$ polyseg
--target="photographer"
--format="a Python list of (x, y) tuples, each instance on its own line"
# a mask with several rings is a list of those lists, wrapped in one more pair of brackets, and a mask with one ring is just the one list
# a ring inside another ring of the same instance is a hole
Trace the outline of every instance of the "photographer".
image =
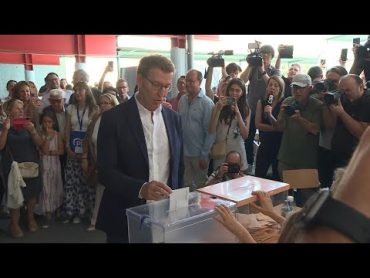
[[(333, 181), (334, 165), (334, 158), (331, 146), (331, 141), (334, 133), (334, 129), (327, 128), (324, 126), (320, 132), (319, 147), (318, 153), (319, 163), (318, 167), (321, 186), (323, 188), (330, 187)], [(316, 98), (324, 102), (323, 109), (323, 114), (324, 120), (328, 117), (327, 114), (329, 113), (328, 106), (324, 103), (332, 100), (336, 97), (340, 95), (338, 88), (339, 81), (341, 77), (347, 74), (347, 72), (344, 68), (340, 66), (336, 66), (329, 69), (326, 73), (326, 79), (318, 82), (314, 86), (313, 93), (311, 96)]]
[(226, 73), (225, 75), (224, 67), (222, 73), (223, 77), (226, 77), (228, 75), (232, 77), (233, 78), (237, 78), (242, 71), (241, 67), (235, 63), (230, 63), (226, 66), (225, 71), (226, 69)]
[(324, 120), (325, 128), (334, 128), (334, 134), (331, 143), (335, 163), (333, 168), (345, 166), (348, 164), (349, 160), (363, 133), (370, 122), (370, 95), (365, 92), (362, 80), (358, 75), (352, 74), (344, 75), (340, 80), (339, 85), (340, 90), (344, 92), (338, 100), (337, 104), (331, 104), (328, 108)]
[(370, 37), (369, 35), (367, 42), (362, 46), (358, 43), (353, 43), (353, 47), (354, 59), (350, 72), (351, 74), (355, 74), (360, 75), (361, 72), (364, 71), (366, 81), (370, 81), (370, 53), (369, 49), (370, 45)]
[(268, 45), (264, 45), (259, 49), (255, 53), (255, 58), (251, 61), (257, 62), (258, 57), (262, 58), (260, 66), (253, 64), (248, 64), (248, 66), (240, 76), (243, 81), (247, 83), (249, 80), (248, 92), (247, 97), (248, 103), (251, 109), (251, 122), (249, 131), (249, 135), (245, 143), (245, 147), (246, 151), (248, 164), (251, 165), (247, 168), (251, 169), (253, 168), (254, 160), (254, 154), (253, 143), (256, 131), (255, 122), (256, 106), (258, 100), (264, 97), (266, 91), (267, 83), (270, 77), (274, 75), (281, 76), (280, 70), (276, 69), (271, 65), (271, 61), (274, 56), (274, 50), (272, 46)]
[[(310, 96), (312, 88), (311, 78), (305, 74), (297, 74), (292, 81), (292, 96), (285, 99), (283, 102), (278, 116), (277, 125), (278, 130), (283, 131), (283, 135), (278, 155), (278, 171), (281, 178), (284, 170), (297, 169), (318, 169), (318, 152), (319, 134), (322, 121), (322, 102)], [(305, 198), (299, 199), (298, 196), (297, 203), (304, 202)]]
[[(232, 150), (237, 151), (241, 154), (241, 170), (247, 170), (247, 163), (244, 144), (244, 140), (248, 137), (249, 126), (250, 122), (250, 110), (246, 100), (246, 88), (244, 82), (238, 78), (231, 78), (226, 89), (226, 96), (221, 96), (220, 99), (214, 107), (212, 111), (211, 119), (209, 123), (208, 133), (216, 135), (215, 143), (211, 150), (211, 156), (213, 159), (213, 165), (215, 168), (222, 164), (223, 161), (227, 152)], [(216, 154), (213, 152), (217, 145), (224, 144), (225, 148), (224, 152)]]
[(241, 164), (241, 155), (239, 152), (235, 151), (231, 151), (226, 155), (224, 163), (221, 164), (209, 177), (205, 185), (206, 186), (211, 185), (245, 176), (245, 174), (240, 170)]

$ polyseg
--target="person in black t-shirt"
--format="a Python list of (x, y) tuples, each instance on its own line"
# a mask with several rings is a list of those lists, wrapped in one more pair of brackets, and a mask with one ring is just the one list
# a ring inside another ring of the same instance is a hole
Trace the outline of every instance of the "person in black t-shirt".
[(334, 135), (332, 141), (332, 149), (334, 153), (336, 163), (336, 167), (346, 166), (365, 129), (370, 125), (370, 94), (365, 93), (363, 83), (360, 77), (354, 74), (349, 74), (342, 77), (339, 84), (339, 88), (344, 92), (339, 99), (337, 104), (333, 104), (326, 108), (324, 108), (324, 122), (326, 128), (335, 128)]

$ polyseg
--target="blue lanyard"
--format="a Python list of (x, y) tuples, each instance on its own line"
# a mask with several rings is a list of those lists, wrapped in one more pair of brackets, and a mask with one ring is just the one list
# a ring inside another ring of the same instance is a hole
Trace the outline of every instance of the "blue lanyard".
[(77, 113), (78, 121), (80, 129), (80, 131), (82, 130), (83, 120), (86, 110), (86, 105), (85, 107), (82, 114), (82, 117), (80, 117), (79, 109), (79, 105), (77, 103)]

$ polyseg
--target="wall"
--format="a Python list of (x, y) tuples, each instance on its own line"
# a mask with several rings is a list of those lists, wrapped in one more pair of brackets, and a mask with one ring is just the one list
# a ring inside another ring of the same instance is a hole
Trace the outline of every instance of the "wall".
[(6, 83), (10, 80), (12, 79), (17, 81), (20, 80), (24, 80), (25, 78), (25, 74), (24, 65), (12, 64), (0, 64), (0, 96), (1, 98), (5, 97), (9, 94), (8, 93), (6, 89)]
[[(0, 98), (7, 97), (8, 93), (6, 89), (6, 83), (11, 79), (18, 81), (25, 80), (25, 69), (23, 64), (0, 64)], [(65, 76), (65, 63), (61, 58), (61, 65), (55, 66), (34, 65), (33, 69), (35, 73), (35, 79), (34, 81), (38, 89), (45, 83), (44, 80), (45, 76), (50, 72), (54, 72), (58, 74), (61, 79)]]

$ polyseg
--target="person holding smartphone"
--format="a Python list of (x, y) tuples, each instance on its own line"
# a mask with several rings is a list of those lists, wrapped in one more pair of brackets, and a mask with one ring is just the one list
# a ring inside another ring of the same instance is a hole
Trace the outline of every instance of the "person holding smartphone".
[[(226, 139), (226, 151), (225, 156), (228, 151), (238, 151), (241, 155), (241, 167), (242, 171), (246, 170), (248, 165), (245, 152), (244, 141), (248, 136), (250, 120), (250, 110), (246, 100), (246, 87), (243, 80), (236, 78), (231, 78), (226, 89), (226, 96), (221, 96), (220, 99), (213, 108), (208, 131), (211, 134), (215, 133), (216, 137), (215, 144), (219, 143)], [(226, 157), (214, 157), (214, 167), (216, 168), (222, 164), (225, 158)]]

